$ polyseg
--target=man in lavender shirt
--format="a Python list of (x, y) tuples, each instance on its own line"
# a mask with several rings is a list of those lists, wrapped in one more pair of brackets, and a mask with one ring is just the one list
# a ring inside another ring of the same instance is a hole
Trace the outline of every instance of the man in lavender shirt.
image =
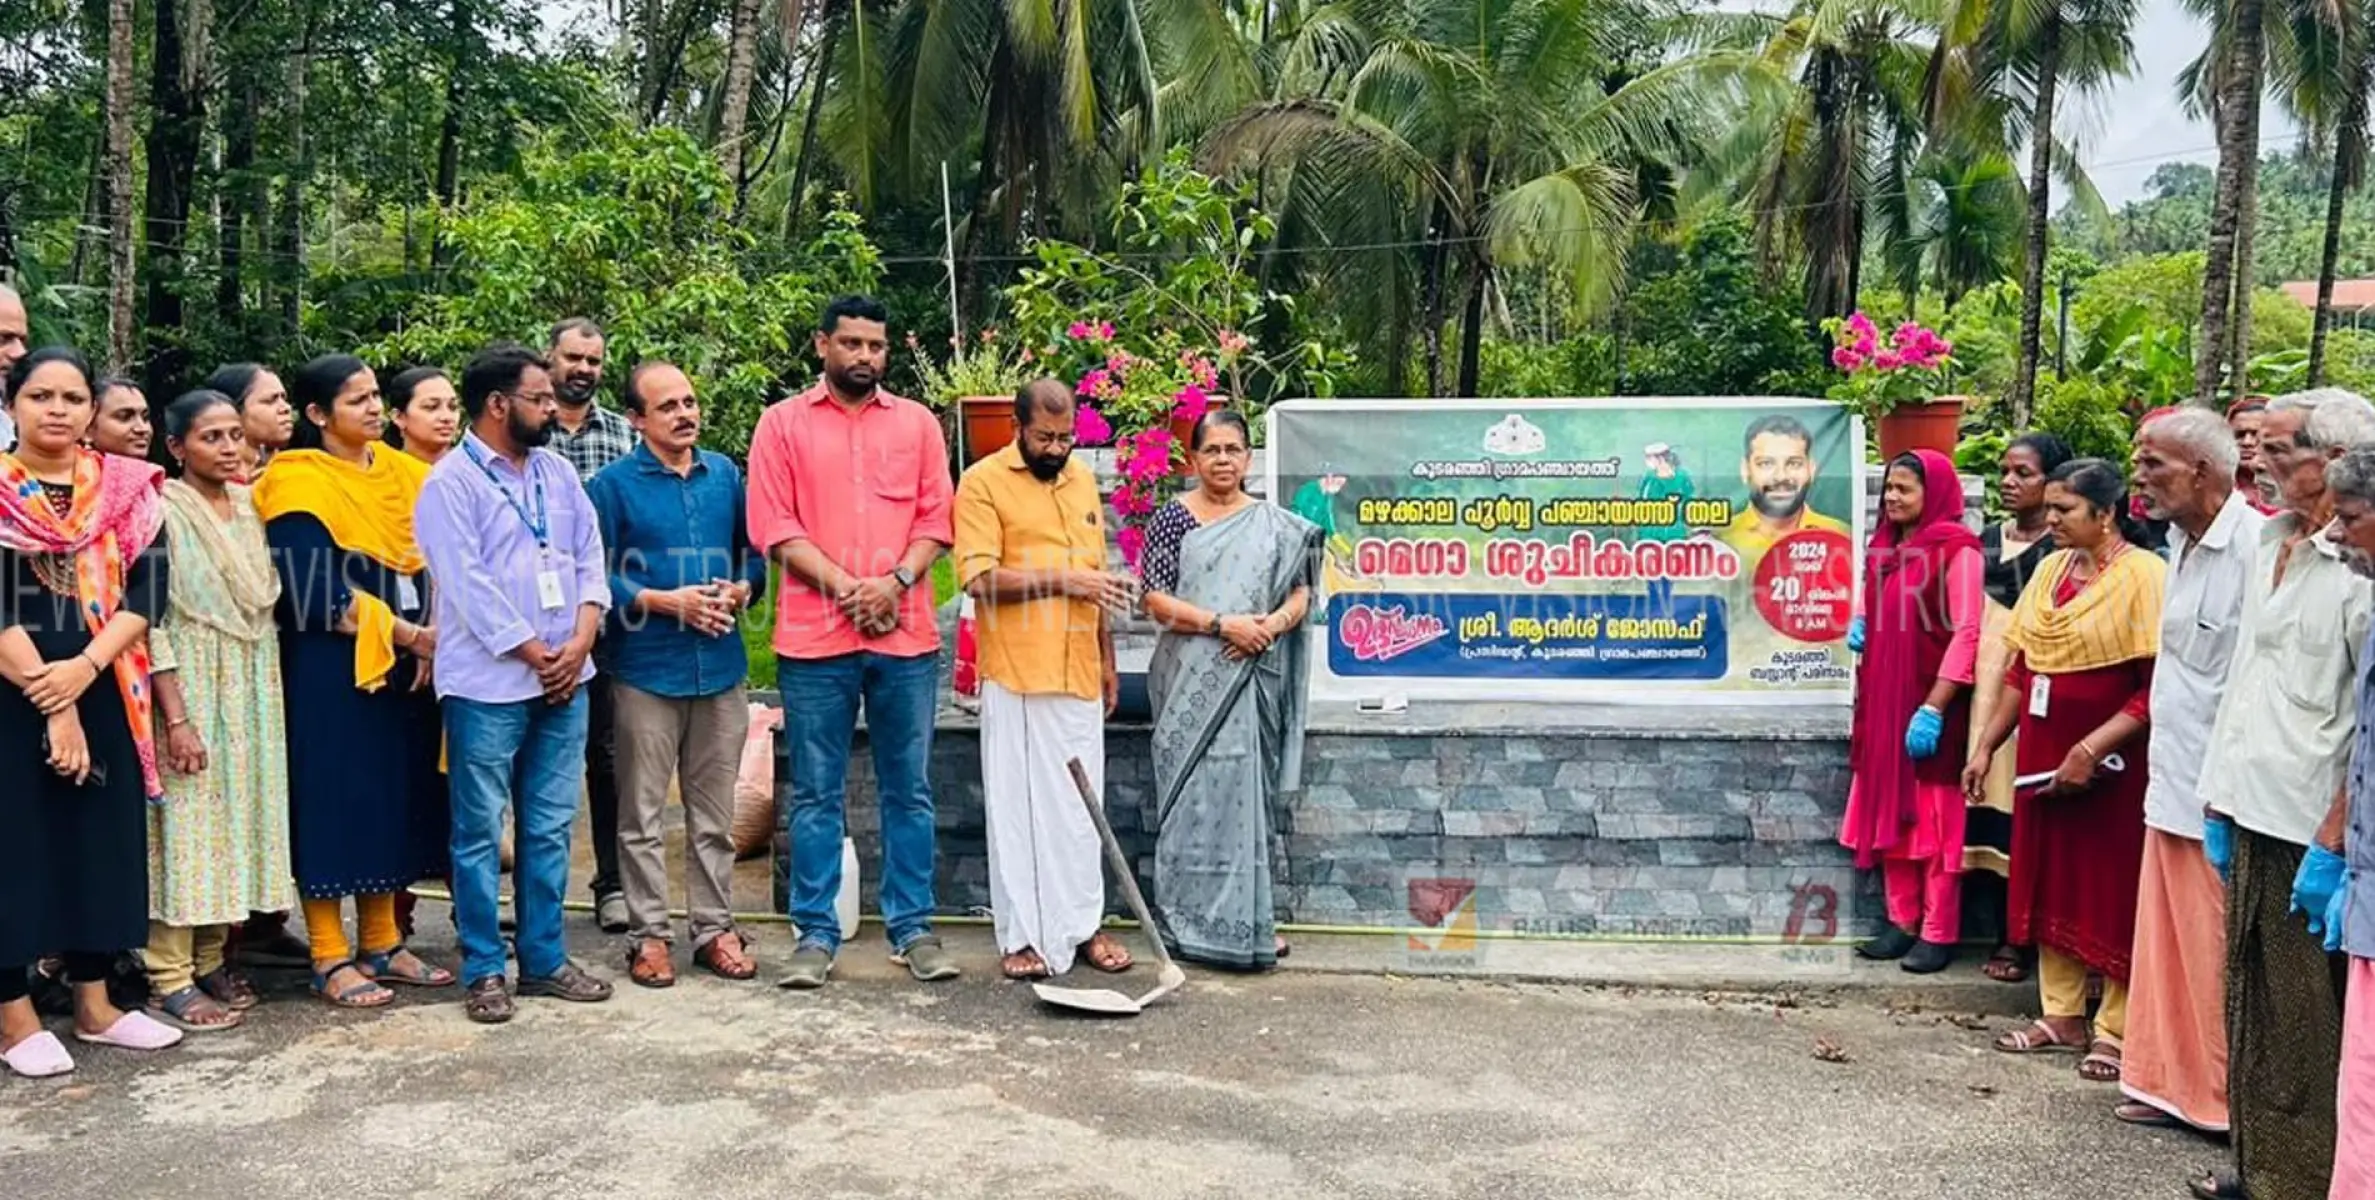
[(610, 600), (596, 514), (572, 466), (547, 448), (559, 400), (546, 363), (524, 348), (506, 345), (483, 352), (462, 376), (461, 399), (471, 429), (430, 474), (416, 507), (416, 533), (433, 580), (438, 638), (434, 678), (444, 711), (452, 811), (452, 881), (470, 1020), (490, 1024), (508, 1021), (515, 1010), (504, 979), (506, 957), (498, 925), (497, 894), (503, 814), (510, 805), (518, 823), (515, 881), (520, 994), (583, 1002), (607, 1000), (613, 989), (566, 958), (561, 912), (588, 730), (585, 685), (595, 674), (590, 655)]

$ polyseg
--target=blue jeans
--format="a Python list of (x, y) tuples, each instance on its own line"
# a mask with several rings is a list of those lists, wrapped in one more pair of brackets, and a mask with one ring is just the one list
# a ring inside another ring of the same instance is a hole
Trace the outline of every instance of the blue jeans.
[(879, 902), (890, 944), (898, 950), (931, 931), (929, 919), (934, 908), (935, 828), (928, 764), (937, 703), (938, 657), (930, 654), (904, 659), (865, 651), (815, 661), (779, 658), (778, 676), (790, 762), (792, 797), (787, 816), (791, 857), (788, 914), (803, 941), (837, 951), (842, 933), (834, 905), (841, 886), (841, 849), (845, 834), (846, 777), (861, 699), (864, 705), (877, 784), (883, 853)]
[(541, 699), (500, 705), (449, 697), (443, 704), (452, 813), (452, 891), (466, 984), (505, 974), (506, 956), (499, 927), (498, 894), (503, 809), (510, 803), (518, 823), (514, 874), (518, 954), (523, 978), (550, 977), (567, 963), (561, 910), (571, 858), (571, 836), (583, 781), (588, 725), (588, 698), (582, 689), (566, 705), (553, 706)]

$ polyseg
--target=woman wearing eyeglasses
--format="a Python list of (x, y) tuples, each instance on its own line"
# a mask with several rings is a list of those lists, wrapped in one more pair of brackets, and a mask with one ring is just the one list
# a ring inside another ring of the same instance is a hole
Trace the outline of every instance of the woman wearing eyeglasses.
[(1190, 447), (1200, 486), (1159, 509), (1149, 523), (1140, 564), (1145, 610), (1163, 630), (1149, 667), (1148, 686), (1155, 717), (1153, 752), (1159, 795), (1155, 896), (1177, 956), (1213, 966), (1271, 968), (1287, 949), (1275, 932), (1270, 815), (1275, 794), (1298, 786), (1309, 679), (1303, 628), (1311, 601), (1321, 531), (1315, 524), (1275, 505), (1258, 502), (1242, 489), (1251, 454), (1248, 424), (1233, 410), (1213, 409), (1195, 425)]
[(0, 1059), (17, 1076), (62, 1075), (76, 1066), (61, 1040), (43, 1028), (27, 992), (26, 963), (59, 949), (75, 993), (77, 1041), (154, 1051), (176, 1044), (183, 1035), (141, 1013), (120, 1011), (107, 997), (106, 979), (115, 956), (146, 943), (148, 908), (146, 865), (147, 801), (162, 794), (152, 742), (146, 635), (167, 594), (167, 568), (158, 537), (164, 518), (161, 470), (146, 463), (81, 447), (96, 410), (89, 369), (73, 351), (51, 347), (22, 358), (9, 373), (7, 395), (20, 440), (14, 454), (0, 454), (0, 680), (0, 825), (9, 840), (8, 863), (0, 872)]

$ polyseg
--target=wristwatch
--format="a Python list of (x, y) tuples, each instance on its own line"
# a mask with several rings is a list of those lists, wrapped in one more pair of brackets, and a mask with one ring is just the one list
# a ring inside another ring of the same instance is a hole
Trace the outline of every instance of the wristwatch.
[(918, 579), (913, 572), (902, 563), (893, 569), (892, 576), (903, 591), (912, 588)]
[(1209, 636), (1219, 636), (1222, 631), (1222, 617), (1216, 612), (1208, 622), (1205, 631)]

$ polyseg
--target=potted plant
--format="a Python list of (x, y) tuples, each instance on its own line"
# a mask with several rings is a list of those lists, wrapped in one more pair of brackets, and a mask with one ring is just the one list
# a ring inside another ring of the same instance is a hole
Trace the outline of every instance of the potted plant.
[(1932, 449), (1951, 456), (1957, 444), (1964, 397), (1940, 394), (1952, 364), (1952, 345), (1931, 329), (1911, 321), (1900, 324), (1884, 342), (1873, 322), (1861, 311), (1844, 320), (1833, 318), (1823, 325), (1833, 338), (1832, 362), (1845, 376), (1827, 393), (1875, 428), (1883, 461), (1915, 449)]
[(966, 466), (1010, 445), (1015, 434), (1012, 416), (1014, 394), (1031, 376), (1032, 352), (1027, 348), (1017, 355), (1001, 345), (996, 328), (984, 328), (968, 349), (952, 337), (952, 355), (942, 364), (921, 353), (917, 337), (911, 332), (906, 341), (917, 365), (919, 385), (928, 406), (954, 414), (954, 433), (961, 437)]

